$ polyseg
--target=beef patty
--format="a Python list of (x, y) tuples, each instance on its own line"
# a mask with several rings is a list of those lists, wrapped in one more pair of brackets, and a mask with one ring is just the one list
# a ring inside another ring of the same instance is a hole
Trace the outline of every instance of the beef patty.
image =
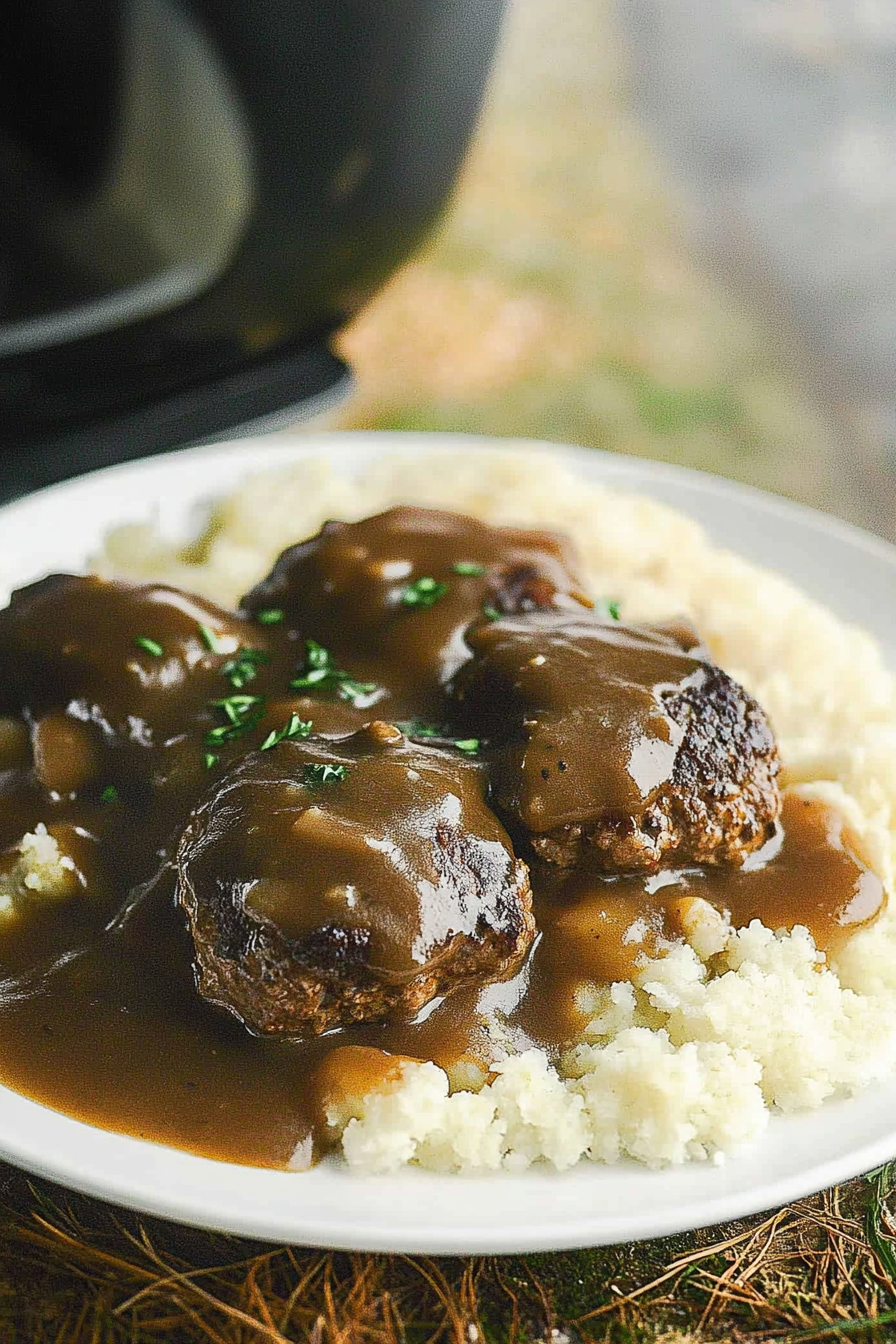
[(587, 854), (613, 872), (652, 871), (662, 865), (739, 864), (773, 835), (780, 810), (777, 749), (768, 723), (759, 705), (714, 663), (688, 627), (637, 627), (600, 619), (590, 613), (543, 612), (479, 623), (467, 635), (474, 658), (462, 667), (450, 689), (458, 729), (487, 739), (494, 802), (513, 830), (526, 836), (540, 858), (568, 866)]
[(283, 552), (270, 574), (243, 599), (243, 609), (252, 614), (272, 610), (283, 614), (285, 626), (327, 648), (363, 684), (369, 684), (379, 717), (438, 711), (444, 684), (470, 654), (463, 640), (466, 627), (486, 610), (516, 612), (559, 605), (581, 609), (590, 605), (576, 576), (572, 550), (564, 538), (549, 532), (491, 526), (476, 519), (437, 510), (402, 506), (355, 523), (328, 521), (317, 535)]
[(500, 980), (517, 968), (535, 933), (526, 865), (516, 858), (503, 827), (485, 803), (483, 770), (457, 754), (408, 743), (397, 727), (376, 722), (346, 739), (285, 741), (269, 752), (250, 754), (216, 783), (193, 813), (183, 833), (177, 857), (178, 895), (192, 927), (199, 993), (233, 1012), (255, 1033), (311, 1037), (338, 1026), (411, 1017), (433, 999), (467, 985)]

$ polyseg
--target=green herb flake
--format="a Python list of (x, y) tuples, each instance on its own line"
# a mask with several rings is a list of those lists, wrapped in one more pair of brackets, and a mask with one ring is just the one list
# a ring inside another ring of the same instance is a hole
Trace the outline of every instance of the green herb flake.
[(282, 729), (272, 730), (261, 744), (260, 750), (264, 751), (272, 748), (284, 740), (292, 740), (298, 738), (306, 738), (310, 733), (312, 726), (312, 721), (304, 721), (293, 711), (288, 722)]
[(416, 719), (411, 721), (398, 723), (397, 726), (405, 736), (416, 738), (436, 738), (442, 736), (441, 730), (438, 726)]
[(376, 684), (359, 682), (340, 669), (329, 651), (312, 639), (307, 639), (305, 643), (306, 656), (298, 676), (289, 682), (291, 690), (332, 690), (342, 699), (353, 701), (377, 690)]
[(199, 624), (198, 629), (199, 637), (206, 649), (215, 654), (220, 654), (224, 652), (218, 636), (206, 624)]
[(223, 712), (227, 722), (212, 728), (205, 735), (205, 745), (216, 748), (252, 729), (263, 716), (265, 711), (265, 699), (261, 696), (245, 694), (237, 694), (210, 702), (211, 706)]
[(455, 563), (452, 567), (453, 572), (458, 575), (476, 577), (484, 575), (486, 571), (486, 566), (477, 562), (467, 561), (460, 561)]
[(259, 666), (270, 661), (269, 656), (264, 650), (248, 647), (241, 647), (233, 658), (229, 660), (221, 669), (222, 675), (237, 690), (241, 690), (256, 677)]
[(119, 797), (117, 788), (114, 785), (110, 784), (103, 789), (100, 800), (104, 803), (114, 803), (118, 801)]
[(500, 619), (502, 613), (492, 605), (487, 604), (482, 607), (483, 615), (490, 621), (494, 621)]
[(238, 693), (209, 702), (215, 707), (224, 708), (226, 712), (234, 711), (239, 715), (243, 714), (249, 709), (258, 704), (263, 702), (264, 696), (248, 693)]
[(615, 600), (605, 601), (605, 609), (610, 619), (618, 622), (621, 618), (621, 610), (620, 603)]
[(225, 743), (235, 739), (247, 732), (256, 725), (261, 715), (235, 723), (229, 723), (213, 727), (206, 733), (204, 741), (207, 746), (214, 747), (219, 747)]
[(455, 739), (452, 744), (458, 750), (465, 754), (472, 755), (478, 753), (480, 746), (480, 739), (476, 738), (471, 738), (467, 739)]
[(448, 592), (448, 585), (430, 576), (422, 576), (406, 586), (401, 593), (400, 600), (403, 605), (416, 608), (430, 608)]
[(162, 645), (148, 636), (140, 635), (134, 637), (133, 643), (139, 648), (154, 657), (162, 657), (164, 653)]
[(207, 732), (204, 739), (205, 745), (213, 747), (219, 747), (228, 741), (237, 736), (248, 727), (248, 725), (240, 726), (228, 724), (214, 727)]
[(206, 752), (204, 756), (205, 769), (211, 769), (218, 763), (220, 758), (218, 754), (211, 752)]
[(452, 747), (466, 754), (473, 755), (479, 751), (482, 742), (478, 738), (456, 739), (445, 733), (441, 727), (419, 720), (407, 721), (396, 725), (405, 735), (411, 738), (435, 739), (441, 744)]
[(282, 609), (272, 608), (257, 612), (255, 618), (261, 625), (273, 625), (281, 623), (284, 619), (284, 612)]
[(209, 702), (213, 707), (222, 709), (229, 722), (233, 724), (241, 723), (254, 711), (256, 707), (264, 704), (264, 697), (248, 694), (237, 694)]
[(306, 657), (298, 677), (291, 682), (290, 686), (295, 689), (311, 688), (318, 686), (342, 675), (336, 666), (329, 651), (312, 639), (305, 640)]
[(303, 772), (303, 783), (310, 788), (336, 783), (344, 779), (346, 772), (346, 767), (340, 764), (316, 763), (305, 765)]

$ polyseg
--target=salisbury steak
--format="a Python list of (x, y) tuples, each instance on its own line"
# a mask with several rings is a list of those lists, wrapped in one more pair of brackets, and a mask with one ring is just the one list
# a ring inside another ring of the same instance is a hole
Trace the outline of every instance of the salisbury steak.
[(178, 892), (193, 936), (199, 993), (228, 1009), (256, 1033), (311, 1037), (338, 1026), (413, 1016), (424, 1004), (459, 987), (502, 979), (517, 967), (535, 933), (526, 865), (515, 858), (507, 834), (485, 803), (483, 770), (460, 756), (408, 743), (396, 727), (376, 722), (346, 739), (286, 741), (270, 752), (249, 755), (221, 778), (193, 813), (183, 833), (177, 858)]
[[(581, 609), (591, 604), (582, 594), (571, 547), (565, 539), (549, 532), (492, 526), (464, 515), (403, 505), (355, 523), (329, 521), (316, 536), (283, 552), (270, 574), (242, 600), (249, 613), (273, 609), (284, 612), (286, 626), (326, 647), (363, 683), (374, 683), (393, 694), (387, 713), (434, 710), (439, 706), (442, 686), (469, 655), (463, 639), (464, 629), (487, 609), (515, 612), (558, 605)], [(384, 695), (370, 703), (383, 704)]]
[(251, 674), (272, 660), (265, 631), (203, 599), (163, 585), (138, 585), (90, 576), (55, 575), (14, 593), (9, 607), (0, 612), (0, 713), (21, 716), (28, 725), (36, 775), (44, 789), (60, 796), (101, 790), (111, 784), (141, 795), (179, 788), (203, 777), (201, 735), (219, 720), (214, 707), (234, 686), (222, 675), (236, 659), (252, 655)]
[(540, 858), (570, 866), (586, 854), (610, 871), (649, 871), (674, 864), (738, 864), (773, 836), (780, 810), (777, 748), (762, 709), (742, 688), (713, 663), (689, 628), (627, 626), (590, 615), (553, 612), (479, 623), (466, 636), (475, 657), (461, 669), (451, 689), (455, 718), (462, 730), (487, 738), (495, 803), (513, 828), (525, 834)]

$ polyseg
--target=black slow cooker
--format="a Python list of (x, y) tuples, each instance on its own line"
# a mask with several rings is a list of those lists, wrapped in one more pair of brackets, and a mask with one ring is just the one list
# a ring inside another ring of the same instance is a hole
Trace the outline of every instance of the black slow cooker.
[(0, 498), (127, 457), (298, 419), (337, 400), (350, 375), (329, 347), (332, 336), (420, 241), (449, 193), (478, 110), (499, 27), (503, 0), (7, 0), (0, 8)]

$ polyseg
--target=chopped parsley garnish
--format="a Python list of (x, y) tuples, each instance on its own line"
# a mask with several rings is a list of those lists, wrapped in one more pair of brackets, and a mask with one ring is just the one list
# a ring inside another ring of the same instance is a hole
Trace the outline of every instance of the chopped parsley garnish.
[(212, 706), (223, 712), (227, 722), (212, 728), (206, 733), (205, 742), (207, 746), (218, 746), (239, 736), (253, 728), (263, 716), (265, 711), (264, 697), (251, 695), (234, 695), (211, 702)]
[(502, 613), (492, 605), (486, 603), (482, 609), (484, 615), (488, 620), (493, 621), (500, 619)]
[(204, 740), (207, 746), (219, 746), (239, 736), (253, 727), (257, 719), (248, 720), (235, 724), (227, 724), (214, 727), (207, 732)]
[(306, 639), (305, 644), (306, 656), (298, 676), (289, 683), (291, 689), (302, 690), (332, 690), (342, 699), (353, 701), (360, 697), (368, 695), (377, 689), (376, 684), (356, 681), (338, 667), (331, 653), (312, 639)]
[(220, 654), (224, 651), (218, 637), (207, 625), (199, 624), (198, 629), (199, 636), (201, 641), (209, 651), (216, 654)]
[(205, 769), (211, 769), (217, 764), (220, 758), (218, 754), (210, 752), (206, 752), (204, 756)]
[(616, 600), (601, 599), (598, 604), (598, 609), (601, 615), (604, 615), (612, 621), (620, 621), (621, 617), (621, 604)]
[(162, 645), (148, 636), (140, 635), (134, 637), (133, 642), (137, 647), (155, 657), (162, 657), (164, 652)]
[(221, 670), (223, 675), (236, 690), (240, 690), (257, 676), (258, 666), (270, 661), (269, 656), (264, 650), (248, 647), (240, 647), (235, 656), (226, 663)]
[(306, 656), (298, 677), (289, 684), (296, 689), (311, 688), (328, 684), (342, 675), (336, 666), (329, 651), (315, 641), (308, 638), (305, 642)]
[(282, 729), (272, 730), (261, 744), (260, 751), (268, 750), (283, 741), (307, 737), (311, 731), (312, 721), (302, 721), (298, 714), (293, 711), (288, 722)]
[(406, 736), (419, 738), (442, 737), (441, 729), (437, 726), (417, 719), (411, 721), (399, 723), (396, 725)]
[(114, 785), (110, 784), (103, 789), (101, 796), (101, 801), (105, 803), (113, 803), (117, 802), (119, 797), (117, 788)]
[(403, 605), (411, 607), (424, 608), (430, 608), (448, 592), (448, 585), (430, 576), (423, 576), (406, 585), (401, 594), (400, 600)]
[(222, 709), (230, 724), (236, 724), (241, 722), (254, 711), (256, 706), (263, 705), (264, 697), (248, 694), (237, 694), (210, 702), (214, 707)]
[(477, 753), (481, 744), (479, 738), (455, 739), (444, 733), (440, 727), (418, 720), (396, 724), (405, 735), (412, 738), (436, 739), (442, 744), (449, 745), (462, 752), (471, 755)]
[(237, 736), (243, 731), (247, 730), (250, 725), (227, 725), (215, 726), (207, 732), (204, 740), (207, 746), (220, 746), (229, 740)]
[(452, 745), (458, 750), (466, 754), (472, 755), (478, 752), (480, 745), (480, 739), (476, 738), (470, 738), (468, 739), (457, 739), (453, 740)]
[(256, 706), (264, 704), (264, 697), (248, 694), (236, 694), (210, 702), (215, 707), (223, 710), (230, 723), (240, 723)]
[(261, 625), (272, 625), (281, 623), (284, 618), (284, 612), (282, 609), (272, 608), (262, 610), (256, 613), (255, 618)]
[(467, 561), (460, 561), (455, 563), (452, 567), (453, 573), (463, 576), (480, 576), (486, 573), (486, 566), (477, 562)]
[(303, 772), (303, 783), (308, 787), (317, 787), (328, 784), (334, 784), (342, 780), (346, 773), (346, 768), (343, 764), (316, 763), (305, 765)]

